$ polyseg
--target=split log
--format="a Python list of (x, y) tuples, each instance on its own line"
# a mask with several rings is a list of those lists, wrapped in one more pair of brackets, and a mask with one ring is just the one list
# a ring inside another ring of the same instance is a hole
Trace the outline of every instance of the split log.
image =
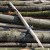
[[(50, 29), (50, 20), (46, 19), (38, 19), (30, 17), (24, 17), (25, 19), (28, 23), (29, 24), (33, 26), (39, 28), (37, 27), (42, 28), (48, 29), (46, 28)], [(6, 15), (2, 14), (0, 14), (0, 22), (4, 23), (8, 23), (20, 25), (24, 25), (23, 24), (19, 18), (15, 16)]]
[[(35, 48), (39, 47), (40, 49), (40, 46), (36, 43), (24, 43), (26, 44), (22, 43), (0, 43), (0, 47), (25, 47), (23, 48), (27, 47), (31, 48)], [(50, 48), (50, 42), (49, 44), (47, 43), (44, 44), (43, 42), (43, 46), (46, 48)]]
[[(12, 42), (25, 43), (32, 43), (37, 41), (28, 33), (26, 34), (27, 33), (22, 33), (15, 30), (11, 30), (9, 31), (0, 31), (0, 42)], [(36, 34), (42, 43), (50, 43), (50, 34), (49, 36), (50, 32), (48, 33), (40, 33), (42, 32), (38, 33), (37, 33), (35, 30)]]

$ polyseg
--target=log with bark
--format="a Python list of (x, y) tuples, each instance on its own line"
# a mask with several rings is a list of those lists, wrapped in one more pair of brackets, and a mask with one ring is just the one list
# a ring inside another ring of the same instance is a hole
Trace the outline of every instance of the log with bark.
[[(26, 33), (22, 33), (16, 30), (9, 30), (9, 31), (6, 30), (6, 31), (0, 31), (0, 44), (1, 42), (18, 42), (18, 43), (33, 43), (34, 42), (35, 44), (36, 40), (32, 37), (29, 32), (26, 32)], [(50, 31), (46, 31), (46, 32), (44, 31), (44, 33), (41, 32), (38, 32), (38, 31), (36, 32), (35, 30), (34, 32), (36, 33), (37, 36), (37, 35), (41, 42), (43, 43), (50, 43), (50, 35), (49, 34), (50, 34)], [(38, 33), (37, 32), (38, 32)]]
[[(10, 24), (4, 23), (0, 23), (0, 30), (5, 29), (11, 29), (9, 28), (14, 29), (26, 29), (25, 26), (20, 25)], [(38, 30), (36, 29), (41, 30), (45, 30), (43, 29), (38, 28), (31, 26), (30, 27), (34, 30)], [(47, 30), (47, 29), (46, 28), (46, 30)]]
[[(0, 31), (3, 30), (16, 30), (20, 32), (27, 32), (27, 28), (26, 30), (25, 26), (17, 25), (12, 24), (0, 23)], [(40, 32), (42, 33), (46, 32), (44, 33), (48, 33), (49, 29), (44, 29), (38, 28), (31, 26), (31, 27), (35, 32), (40, 33)]]
[[(20, 11), (41, 11), (50, 10), (50, 5), (35, 5), (33, 6), (16, 6), (16, 8)], [(8, 6), (0, 6), (0, 12), (4, 11), (3, 12), (9, 11), (13, 11), (13, 9)]]
[[(36, 5), (38, 4), (39, 5), (50, 5), (50, 0), (49, 2), (45, 2), (37, 1), (11, 1), (14, 5), (19, 6), (28, 6), (33, 5), (31, 6)], [(8, 5), (8, 2), (10, 1), (0, 1), (0, 5), (4, 5), (4, 6)]]
[[(33, 26), (34, 27), (38, 27), (36, 28), (40, 27), (38, 28), (50, 29), (50, 20), (48, 19), (38, 19), (31, 17), (24, 17), (25, 19), (28, 23), (28, 24)], [(12, 16), (8, 15), (0, 14), (0, 22), (4, 23), (8, 23), (20, 25), (24, 25), (23, 24), (19, 18), (18, 16)]]
[[(27, 5), (25, 6), (31, 5), (35, 3), (38, 3), (36, 4), (41, 3), (39, 1), (35, 2), (36, 1), (11, 1), (13, 4), (18, 6), (21, 5), (22, 6)], [(0, 1), (0, 5), (5, 5), (9, 4), (9, 1)]]
[[(50, 19), (50, 11), (40, 11), (38, 12), (20, 12), (23, 16), (24, 17), (29, 17), (38, 18), (41, 19), (39, 18), (44, 19)], [(15, 12), (7, 11), (9, 12), (0, 12), (0, 14), (4, 14), (16, 16)]]
[(8, 4), (9, 1), (10, 1), (14, 4), (15, 5), (19, 5), (17, 6), (22, 5), (34, 5), (34, 3), (37, 4), (47, 4), (45, 5), (50, 4), (50, 1), (45, 1), (45, 2), (41, 0), (39, 1), (26, 1), (28, 0), (22, 1), (23, 0), (19, 1), (20, 0), (16, 1), (12, 1), (10, 0), (8, 1), (4, 0), (6, 1), (0, 1), (0, 5), (4, 5)]
[[(25, 47), (34, 48), (40, 48), (38, 49), (42, 48), (36, 43), (0, 43), (0, 47), (12, 47), (10, 48), (15, 47), (20, 47), (27, 48)], [(50, 43), (44, 43), (46, 44), (42, 43), (43, 45), (46, 49), (49, 48), (50, 48)]]
[(22, 29), (26, 29), (25, 26), (19, 25), (12, 24), (0, 23), (0, 27), (7, 28), (5, 27), (9, 28), (13, 28)]
[[(45, 17), (43, 18), (47, 17), (46, 18), (48, 17), (49, 19), (50, 15), (50, 11), (40, 11), (38, 12), (19, 12), (24, 16), (30, 16), (42, 18)], [(17, 12), (13, 12), (9, 11), (10, 12), (2, 12), (5, 14), (17, 16), (16, 15), (15, 13)]]

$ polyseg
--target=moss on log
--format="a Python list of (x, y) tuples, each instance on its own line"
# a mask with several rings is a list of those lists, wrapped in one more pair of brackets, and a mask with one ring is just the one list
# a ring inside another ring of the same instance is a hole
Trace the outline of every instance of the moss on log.
[[(31, 16), (35, 18), (48, 18), (49, 20), (50, 16), (50, 11), (37, 11), (35, 12), (19, 12), (24, 16), (29, 16), (30, 17)], [(1, 12), (3, 15), (3, 13), (8, 15), (12, 15), (16, 16), (16, 13), (14, 12), (8, 11), (10, 12)]]

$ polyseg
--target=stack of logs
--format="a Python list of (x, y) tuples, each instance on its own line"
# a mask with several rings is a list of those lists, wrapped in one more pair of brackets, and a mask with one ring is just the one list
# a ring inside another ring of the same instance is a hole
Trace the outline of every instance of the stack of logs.
[[(39, 46), (36, 41), (30, 34), (29, 32), (25, 27), (22, 22), (19, 18), (17, 14), (16, 16), (16, 12), (14, 12), (14, 11), (10, 6), (8, 3), (10, 2), (8, 1), (0, 1), (0, 47), (6, 47), (4, 46), (9, 47), (39, 47)], [(27, 1), (11, 1), (20, 12), (26, 21), (27, 21), (30, 26), (34, 31), (42, 43), (44, 47), (50, 47), (50, 1), (48, 2), (41, 2)]]

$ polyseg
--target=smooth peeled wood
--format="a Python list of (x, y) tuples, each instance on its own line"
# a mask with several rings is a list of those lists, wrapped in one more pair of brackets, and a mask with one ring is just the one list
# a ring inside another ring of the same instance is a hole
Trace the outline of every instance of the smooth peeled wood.
[[(4, 31), (0, 31), (0, 42), (15, 42), (18, 43), (16, 42), (21, 43), (23, 42), (24, 43), (32, 43), (37, 41), (27, 32), (28, 33), (23, 33), (16, 31), (18, 30), (14, 30), (6, 31), (8, 30)], [(50, 34), (49, 36), (50, 32), (50, 30), (48, 33), (48, 31), (45, 33), (46, 32), (42, 33), (43, 32), (36, 33), (39, 31), (35, 32), (37, 31), (34, 31), (42, 43), (50, 43)]]
[[(42, 48), (36, 43), (0, 43), (0, 47), (21, 47), (26, 48), (24, 47), (35, 48), (40, 48), (38, 49)], [(42, 43), (43, 45), (46, 49), (49, 48), (50, 48), (50, 42), (49, 44), (47, 43), (43, 44), (45, 43)]]
[[(28, 23), (29, 24), (35, 27), (40, 28), (50, 29), (50, 20), (46, 19), (38, 19), (31, 17), (24, 17), (24, 18)], [(22, 21), (17, 17), (19, 16), (12, 16), (8, 15), (0, 14), (0, 22), (4, 23), (8, 23), (20, 25), (23, 25)]]
[[(41, 11), (50, 10), (50, 5), (36, 5), (32, 6), (14, 6), (20, 11)], [(13, 9), (8, 6), (0, 6), (0, 12), (3, 11), (4, 12), (9, 11), (13, 11)]]

